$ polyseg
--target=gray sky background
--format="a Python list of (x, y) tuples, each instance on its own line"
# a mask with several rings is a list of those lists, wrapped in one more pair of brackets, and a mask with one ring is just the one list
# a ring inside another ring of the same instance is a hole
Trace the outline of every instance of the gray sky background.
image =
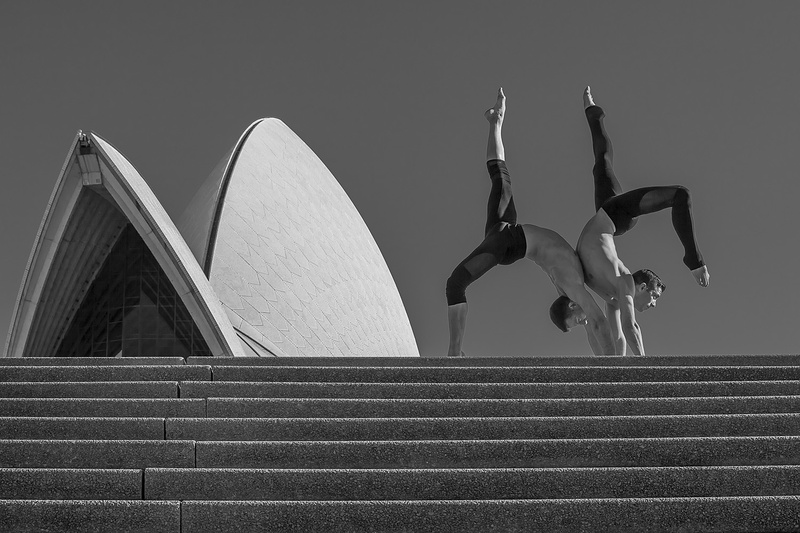
[[(94, 131), (118, 148), (138, 169), (174, 220), (178, 218), (197, 187), (250, 123), (261, 117), (279, 117), (308, 144), (333, 173), (361, 213), (384, 254), (403, 298), (422, 355), (443, 355), (448, 347), (444, 284), (454, 266), (481, 241), (489, 186), (484, 164), (487, 128), (483, 115), (501, 84), (509, 100), (504, 135), (520, 220), (558, 230), (573, 246), (593, 210), (591, 141), (581, 106), (581, 91), (587, 83), (607, 113), (606, 124), (615, 146), (615, 168), (624, 188), (681, 183), (692, 190), (696, 232), (711, 275), (710, 288), (699, 288), (681, 261), (682, 252), (667, 211), (644, 217), (633, 231), (616, 240), (620, 256), (631, 270), (649, 266), (663, 278), (669, 287), (655, 310), (639, 315), (648, 354), (735, 353), (797, 353), (800, 323), (796, 292), (800, 228), (798, 158), (800, 139), (799, 3), (720, 1), (641, 2), (308, 1), (136, 2), (4, 2), (0, 26), (0, 159), (4, 163), (0, 204), (0, 339), (4, 342), (19, 285), (44, 209), (76, 130)], [(530, 261), (493, 270), (468, 290), (470, 311), (465, 350), (469, 355), (588, 354), (584, 333), (563, 334), (550, 323), (546, 312), (556, 293), (546, 276)]]

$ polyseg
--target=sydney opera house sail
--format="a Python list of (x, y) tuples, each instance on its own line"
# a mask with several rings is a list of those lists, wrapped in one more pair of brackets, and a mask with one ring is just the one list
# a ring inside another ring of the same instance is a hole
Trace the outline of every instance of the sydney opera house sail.
[[(385, 261), (361, 216), (335, 178), (308, 146), (279, 119), (263, 119), (251, 125), (192, 200), (179, 226), (196, 257), (203, 266), (231, 321), (244, 343), (254, 351), (292, 355), (417, 355), (416, 343), (402, 301)], [(205, 228), (205, 232), (189, 236), (192, 228)], [(211, 220), (198, 217), (212, 215)]]
[(143, 356), (418, 355), (414, 336), (399, 294), (387, 266), (364, 221), (330, 172), (307, 146), (279, 119), (262, 119), (250, 126), (198, 190), (180, 222), (180, 232), (137, 171), (119, 151), (95, 134), (79, 134), (74, 141), (46, 209), (21, 284), (4, 353), (8, 357), (118, 357)]

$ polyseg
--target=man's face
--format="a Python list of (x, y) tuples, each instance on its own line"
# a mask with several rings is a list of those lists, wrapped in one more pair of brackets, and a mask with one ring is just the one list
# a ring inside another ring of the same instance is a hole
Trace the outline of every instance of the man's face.
[(637, 311), (642, 312), (652, 308), (656, 307), (656, 302), (661, 295), (661, 288), (650, 289), (643, 283), (637, 287), (636, 293), (634, 296), (634, 306)]
[(587, 322), (587, 318), (585, 312), (576, 303), (572, 302), (570, 305), (571, 313), (566, 319), (565, 324), (568, 330), (580, 325), (585, 325)]

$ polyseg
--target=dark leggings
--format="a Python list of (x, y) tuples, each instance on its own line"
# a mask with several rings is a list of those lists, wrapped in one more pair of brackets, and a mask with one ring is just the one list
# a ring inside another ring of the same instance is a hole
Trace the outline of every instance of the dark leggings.
[(477, 248), (455, 268), (447, 282), (446, 291), (448, 305), (466, 302), (465, 292), (468, 285), (472, 283), (498, 264), (511, 264), (525, 255), (526, 244), (522, 228), (516, 225), (517, 214), (514, 204), (510, 176), (504, 161), (500, 160), (489, 160), (487, 166), (491, 181), (491, 188), (487, 209), (487, 219), (485, 229), (485, 238)]
[(603, 209), (615, 224), (615, 236), (623, 234), (634, 226), (638, 216), (655, 212), (672, 207), (672, 221), (675, 231), (685, 250), (683, 261), (687, 267), (693, 270), (705, 265), (695, 238), (691, 210), (691, 201), (688, 189), (682, 186), (645, 187), (622, 193), (622, 188), (613, 171), (613, 148), (603, 123), (604, 111), (598, 106), (590, 106), (585, 110), (591, 132), (595, 164), (593, 168), (596, 210)]

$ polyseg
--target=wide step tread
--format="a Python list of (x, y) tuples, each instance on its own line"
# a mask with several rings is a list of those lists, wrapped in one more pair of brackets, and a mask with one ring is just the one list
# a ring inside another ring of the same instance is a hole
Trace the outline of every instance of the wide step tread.
[(524, 382), (528, 383), (575, 382), (604, 382), (635, 381), (639, 382), (688, 381), (741, 381), (800, 380), (800, 366), (681, 366), (649, 367), (632, 366), (524, 367), (359, 367), (269, 366), (218, 366), (213, 368), (214, 381), (278, 381), (383, 382), (466, 383)]
[(206, 399), (139, 399), (122, 398), (108, 399), (88, 398), (84, 399), (64, 398), (53, 399), (33, 398), (23, 399), (0, 399), (0, 417), (24, 416), (29, 417), (135, 417), (156, 418), (177, 417), (206, 417)]
[(793, 380), (776, 380), (772, 381), (640, 382), (576, 383), (432, 383), (316, 382), (188, 381), (180, 383), (180, 397), (187, 398), (229, 397), (238, 398), (363, 398), (386, 399), (465, 399), (628, 398), (726, 396), (771, 396), (800, 394), (800, 382)]
[(144, 498), (157, 500), (403, 500), (413, 499), (428, 500), (541, 499), (662, 497), (767, 496), (792, 495), (800, 485), (800, 466), (667, 467), (536, 469), (356, 469), (342, 470), (320, 469), (289, 470), (237, 469), (146, 469), (144, 475)]
[(178, 398), (178, 382), (162, 381), (104, 382), (8, 382), (0, 383), (0, 398)]
[(138, 440), (43, 440), (0, 440), (0, 467), (31, 468), (117, 468), (121, 469), (155, 467), (193, 467), (195, 463), (196, 448), (194, 441)]
[(166, 435), (168, 439), (192, 440), (347, 440), (503, 439), (525, 439), (713, 436), (800, 435), (800, 413), (783, 413), (777, 414), (693, 415), (549, 417), (395, 418), (194, 418), (166, 420)]
[(182, 510), (180, 502), (149, 501), (137, 500), (0, 500), (0, 522), (5, 530), (16, 533), (41, 532), (100, 533), (176, 533), (181, 531)]
[(674, 531), (718, 531), (751, 533), (755, 531), (793, 531), (800, 527), (800, 496), (777, 497), (679, 498), (651, 499), (638, 498), (622, 499), (440, 501), (283, 502), (209, 502), (185, 501), (182, 506), (183, 533), (200, 533), (224, 531), (225, 524), (236, 524), (237, 533), (261, 532), (326, 533), (331, 531), (364, 532), (471, 532), (500, 531), (505, 533), (545, 531), (550, 532), (585, 532), (610, 531), (628, 533), (650, 533)]
[(176, 365), (133, 365), (113, 366), (109, 365), (97, 366), (67, 366), (0, 366), (0, 382), (65, 382), (88, 381), (197, 381), (211, 380), (211, 368), (200, 366)]
[(644, 466), (759, 465), (800, 464), (800, 437), (759, 437), (624, 438), (618, 439), (448, 440), (362, 441), (221, 441), (197, 441), (196, 446), (196, 466), (226, 468), (519, 468), (552, 467)]
[(311, 357), (303, 356), (219, 358), (209, 357), (187, 357), (187, 364), (193, 365), (228, 366), (327, 366), (331, 367), (352, 366), (441, 366), (454, 367), (475, 366), (498, 367), (518, 366), (527, 367), (552, 366), (744, 366), (785, 366), (800, 365), (800, 355), (794, 354), (724, 355), (674, 355), (641, 357), (623, 356), (563, 356), (459, 358), (431, 357)]
[[(294, 418), (325, 418), (474, 417), (634, 416), (666, 415), (788, 413), (800, 413), (800, 396), (751, 396), (747, 397), (652, 398), (532, 399), (327, 399), (208, 398), (207, 416), (217, 418), (249, 418), (262, 416)], [(3, 400), (0, 400), (0, 414), (5, 414)]]
[(101, 440), (105, 439), (128, 440), (140, 440), (144, 439), (157, 440), (164, 439), (165, 418), (127, 417), (0, 417), (0, 435), (7, 439), (66, 439), (71, 440), (78, 439)]
[(84, 499), (88, 500), (105, 499), (122, 500), (126, 499), (135, 500), (142, 500), (143, 472), (138, 469), (75, 469), (53, 468), (0, 468), (0, 500), (23, 499), (44, 499), (48, 500), (63, 499)]

